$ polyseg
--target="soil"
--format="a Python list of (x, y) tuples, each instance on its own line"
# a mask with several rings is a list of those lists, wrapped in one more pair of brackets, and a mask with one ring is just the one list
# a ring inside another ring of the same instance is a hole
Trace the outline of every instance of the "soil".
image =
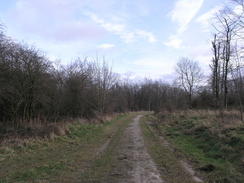
[(118, 176), (118, 182), (121, 183), (162, 183), (164, 182), (161, 178), (159, 171), (156, 165), (147, 151), (143, 138), (142, 133), (139, 122), (141, 115), (138, 115), (133, 121), (126, 129), (120, 142), (120, 152), (117, 157), (119, 162), (114, 169), (112, 176)]

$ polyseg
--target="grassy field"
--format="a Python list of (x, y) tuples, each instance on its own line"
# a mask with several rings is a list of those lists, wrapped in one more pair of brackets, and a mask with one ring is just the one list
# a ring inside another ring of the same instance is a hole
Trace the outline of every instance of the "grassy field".
[[(0, 183), (23, 182), (81, 182), (81, 180), (94, 180), (98, 177), (106, 176), (106, 171), (107, 173), (110, 167), (108, 162), (111, 160), (109, 152), (112, 148), (114, 143), (116, 143), (116, 136), (119, 136), (121, 129), (137, 114), (131, 113), (117, 116), (114, 120), (99, 124), (87, 124), (75, 123), (69, 126), (70, 132), (68, 135), (56, 137), (52, 140), (33, 140), (22, 146), (15, 146), (11, 147), (5, 146), (0, 146)], [(108, 147), (104, 156), (102, 152), (106, 148), (106, 143)]]
[(90, 168), (83, 172), (81, 178), (81, 182), (92, 183), (113, 183), (118, 182), (118, 178), (120, 178), (120, 173), (117, 171), (121, 171), (123, 170), (118, 168), (119, 163), (120, 164), (118, 156), (120, 154), (121, 146), (121, 140), (123, 137), (123, 133), (126, 127), (128, 127), (128, 124), (132, 122), (133, 118), (140, 113), (130, 113), (130, 114), (127, 118), (122, 121), (124, 122), (120, 124), (116, 132), (110, 140), (109, 144), (106, 149), (101, 155), (94, 159), (94, 161), (90, 164)]
[(216, 182), (221, 183), (240, 183), (244, 182), (244, 158), (243, 154), (244, 150), (244, 124), (237, 119), (235, 112), (227, 112), (224, 120), (220, 120), (214, 111), (189, 111), (187, 112), (161, 113), (153, 120), (155, 129), (169, 141), (175, 147), (175, 153), (191, 162), (197, 171), (199, 171), (206, 181), (212, 183)]
[(180, 163), (179, 158), (165, 142), (163, 142), (159, 135), (159, 134), (154, 127), (153, 122), (154, 121), (156, 120), (154, 116), (150, 115), (149, 116), (145, 116), (142, 120), (141, 126), (142, 128), (145, 141), (147, 147), (150, 154), (156, 163), (158, 167), (159, 170), (161, 171), (162, 179), (168, 183), (194, 183), (191, 176), (183, 169)]
[(112, 120), (102, 123), (92, 123), (86, 124), (77, 122), (70, 125), (68, 134), (63, 136), (57, 136), (52, 139), (48, 139), (30, 140), (26, 143), (18, 146), (10, 146), (2, 145), (0, 148), (0, 183), (10, 183), (17, 182), (21, 183), (30, 182), (60, 182), (113, 183), (119, 180), (122, 171), (128, 171), (123, 169), (125, 167), (120, 159), (121, 145), (123, 138), (124, 131), (133, 118), (139, 114), (145, 114), (141, 121), (141, 125), (144, 138), (148, 151), (154, 160), (161, 174), (164, 181), (170, 183), (189, 183), (194, 182), (193, 177), (187, 170), (182, 167), (182, 162), (187, 162), (192, 166), (196, 176), (210, 183), (240, 183), (244, 182), (244, 125), (238, 120), (234, 113), (227, 113), (224, 121), (220, 121), (218, 117), (213, 111), (180, 111), (168, 113), (166, 112), (155, 115), (148, 113), (131, 113), (119, 115)]

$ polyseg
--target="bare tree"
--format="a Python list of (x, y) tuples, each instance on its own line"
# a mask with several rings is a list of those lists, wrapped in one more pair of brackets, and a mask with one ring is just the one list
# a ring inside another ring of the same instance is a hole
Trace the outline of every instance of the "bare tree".
[(187, 92), (189, 101), (189, 105), (191, 108), (192, 101), (192, 97), (194, 92), (195, 92), (199, 85), (202, 79), (203, 75), (200, 67), (198, 63), (198, 62), (191, 60), (188, 58), (181, 58), (177, 64), (175, 69), (178, 76), (177, 81), (182, 88)]
[(231, 68), (231, 73), (233, 82), (235, 89), (236, 95), (238, 100), (240, 115), (241, 120), (243, 120), (243, 72), (242, 74), (244, 67), (243, 63), (243, 59), (240, 55), (240, 52), (238, 50), (237, 46), (236, 46), (234, 54), (235, 55), (234, 60), (235, 61)]
[(222, 71), (221, 76), (221, 94), (223, 97), (223, 105), (226, 109), (227, 108), (228, 102), (228, 79), (230, 72), (231, 60), (232, 54), (233, 42), (235, 39), (236, 33), (238, 26), (238, 22), (235, 18), (234, 20), (229, 12), (230, 11), (222, 10), (220, 12), (216, 14), (215, 21), (215, 25), (213, 25), (216, 31), (217, 31), (218, 41), (221, 42), (221, 57), (220, 55), (221, 61), (221, 68)]
[(112, 72), (112, 68), (107, 64), (105, 59), (104, 57), (101, 64), (100, 61), (98, 57), (97, 58), (95, 64), (95, 82), (97, 86), (97, 97), (99, 112), (102, 113), (106, 112), (107, 100), (109, 96), (109, 91), (114, 85), (117, 81), (117, 77), (115, 73)]
[(221, 53), (221, 43), (218, 39), (217, 35), (215, 33), (212, 43), (212, 49), (213, 55), (212, 62), (210, 66), (210, 67), (212, 71), (211, 82), (213, 94), (215, 98), (215, 107), (218, 108), (219, 106), (220, 88), (220, 84), (221, 64), (221, 59), (220, 61)]

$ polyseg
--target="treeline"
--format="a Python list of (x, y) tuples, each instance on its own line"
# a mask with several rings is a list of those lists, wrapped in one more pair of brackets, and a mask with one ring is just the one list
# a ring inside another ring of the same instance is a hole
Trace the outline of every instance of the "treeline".
[(209, 85), (211, 89), (212, 94), (212, 98), (214, 102), (214, 107), (220, 110), (222, 116), (224, 110), (233, 109), (231, 108), (239, 109), (240, 115), (241, 120), (243, 120), (243, 112), (244, 92), (243, 88), (244, 84), (243, 72), (244, 67), (243, 63), (244, 55), (244, 36), (243, 32), (244, 28), (244, 0), (232, 0), (228, 7), (226, 7), (218, 12), (213, 19), (213, 27), (215, 31), (213, 36), (212, 43), (212, 61), (210, 65), (211, 73), (209, 80)]
[(70, 64), (65, 66), (61, 65), (56, 65), (49, 60), (39, 51), (32, 47), (17, 43), (8, 38), (1, 32), (0, 41), (0, 118), (2, 129), (6, 126), (20, 126), (24, 123), (56, 122), (62, 119), (71, 118), (91, 118), (108, 113), (144, 110), (158, 110), (164, 106), (170, 108), (174, 108), (184, 103), (184, 91), (178, 88), (159, 82), (146, 80), (140, 84), (133, 84), (121, 80), (117, 74), (113, 73), (111, 69), (104, 60), (94, 59), (83, 59), (78, 58)]
[(176, 66), (177, 79), (176, 80), (177, 85), (185, 91), (188, 95), (188, 107), (193, 108), (211, 108), (218, 109), (223, 116), (223, 110), (234, 109), (239, 109), (241, 120), (243, 120), (243, 115), (244, 89), (243, 91), (244, 81), (243, 75), (244, 67), (243, 63), (244, 55), (244, 14), (244, 0), (230, 0), (230, 5), (220, 10), (211, 20), (213, 27), (213, 39), (211, 43), (212, 54), (212, 58), (210, 66), (210, 76), (204, 76), (198, 63), (195, 61), (188, 58), (184, 58), (180, 59)]
[(213, 94), (213, 98), (215, 102), (215, 107), (222, 110), (230, 107), (234, 104), (239, 107), (241, 114), (241, 119), (242, 117), (243, 107), (242, 107), (244, 99), (243, 98), (243, 69), (244, 47), (243, 42), (244, 38), (243, 34), (244, 26), (244, 0), (232, 0), (233, 4), (217, 13), (214, 20), (215, 24), (214, 23), (215, 32), (214, 37), (212, 41), (212, 47), (213, 57), (211, 65), (211, 86)]
[[(244, 23), (243, 19), (244, 9), (243, 0), (235, 0), (233, 4), (234, 8), (230, 8), (223, 10), (216, 15), (215, 24), (216, 33), (212, 42), (213, 58), (210, 66), (211, 74), (206, 80), (197, 61), (186, 58), (180, 59), (176, 66), (177, 80), (172, 84), (166, 84), (161, 81), (154, 81), (146, 79), (142, 82), (130, 82), (122, 80), (119, 75), (114, 73), (104, 59), (93, 59), (89, 58), (83, 59), (78, 58), (69, 65), (58, 65), (53, 63), (38, 50), (30, 46), (17, 43), (7, 37), (0, 30), (0, 118), (1, 130), (8, 126), (20, 126), (24, 123), (35, 122), (54, 122), (68, 118), (93, 118), (105, 114), (117, 112), (136, 111), (140, 110), (159, 111), (165, 109), (169, 110), (193, 108), (212, 108), (224, 110), (225, 109), (238, 108), (242, 115), (244, 98), (242, 69), (243, 33)], [(238, 12), (235, 10), (238, 6)]]

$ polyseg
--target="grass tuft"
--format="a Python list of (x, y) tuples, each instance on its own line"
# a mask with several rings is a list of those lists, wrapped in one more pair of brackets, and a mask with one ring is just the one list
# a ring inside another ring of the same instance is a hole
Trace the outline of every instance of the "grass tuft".
[[(242, 161), (244, 149), (243, 132), (243, 124), (239, 124), (239, 122), (233, 122), (232, 126), (228, 121), (227, 125), (222, 122), (216, 122), (217, 118), (215, 112), (205, 111), (194, 111), (192, 112), (187, 112), (182, 115), (182, 112), (168, 113), (163, 113), (164, 117), (159, 119), (160, 122), (157, 123), (159, 131), (166, 136), (169, 141), (176, 146), (176, 148), (187, 156), (195, 165), (195, 167), (201, 171), (209, 182), (230, 182), (228, 183), (244, 182), (244, 165)], [(227, 118), (232, 120), (236, 119), (237, 114), (229, 112), (227, 114)]]

